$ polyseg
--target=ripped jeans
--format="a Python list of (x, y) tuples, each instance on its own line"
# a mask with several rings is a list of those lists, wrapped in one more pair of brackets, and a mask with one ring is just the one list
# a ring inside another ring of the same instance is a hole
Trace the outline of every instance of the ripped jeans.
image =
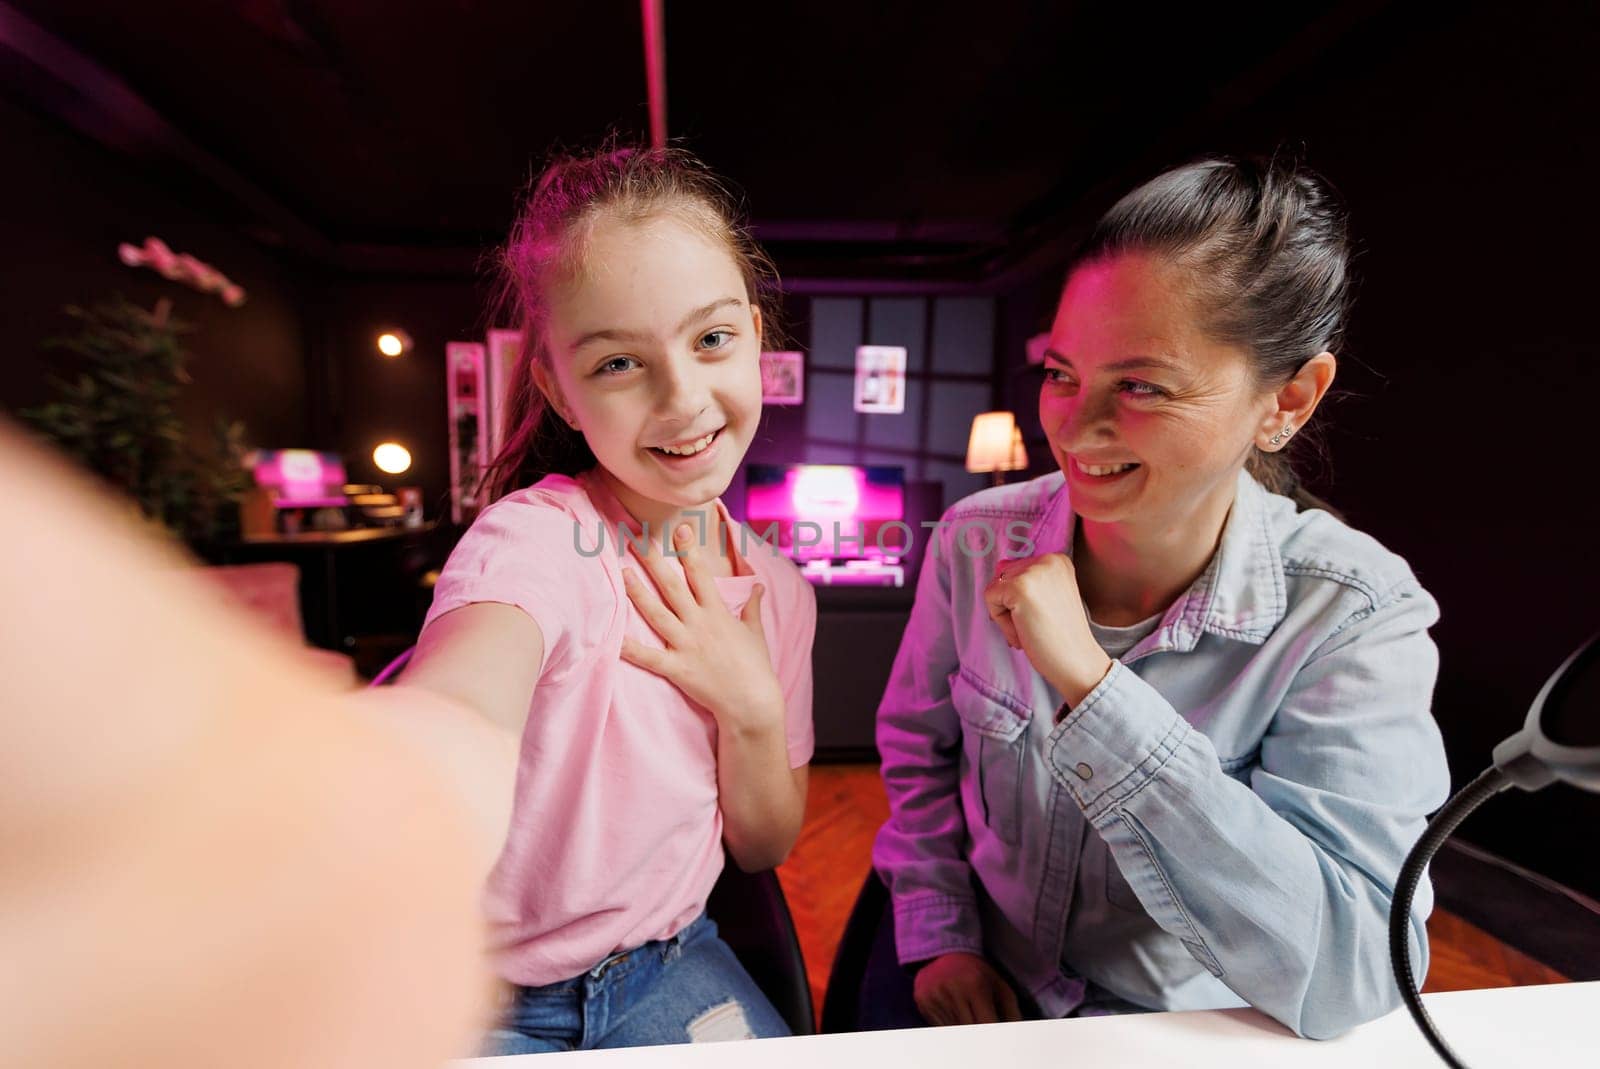
[(787, 1025), (717, 933), (716, 923), (703, 914), (675, 936), (615, 954), (581, 976), (541, 987), (518, 987), (494, 1028), (485, 1038), (479, 1055), (488, 1056), (788, 1036)]

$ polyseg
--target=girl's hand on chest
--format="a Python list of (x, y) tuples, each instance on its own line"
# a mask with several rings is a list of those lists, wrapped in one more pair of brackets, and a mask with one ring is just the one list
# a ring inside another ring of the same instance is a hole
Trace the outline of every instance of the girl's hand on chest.
[(782, 720), (784, 706), (782, 692), (772, 666), (760, 614), (765, 589), (758, 583), (738, 616), (725, 605), (706, 559), (707, 549), (696, 543), (691, 526), (683, 523), (674, 533), (675, 558), (667, 556), (652, 540), (635, 558), (649, 578), (648, 583), (632, 569), (623, 569), (625, 589), (635, 608), (664, 644), (660, 650), (624, 637), (621, 653), (624, 660), (669, 680), (691, 699), (709, 710), (722, 728), (765, 725)]

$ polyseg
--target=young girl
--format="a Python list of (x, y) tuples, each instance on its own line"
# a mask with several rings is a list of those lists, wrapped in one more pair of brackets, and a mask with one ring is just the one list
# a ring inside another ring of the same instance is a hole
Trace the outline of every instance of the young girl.
[[(489, 1053), (516, 1053), (778, 1035), (787, 1030), (703, 914), (727, 853), (745, 871), (773, 867), (785, 857), (800, 830), (812, 746), (810, 652), (816, 615), (812, 590), (792, 565), (758, 540), (745, 540), (719, 500), (755, 433), (761, 413), (762, 296), (771, 265), (734, 220), (727, 194), (701, 163), (676, 150), (620, 150), (561, 160), (547, 170), (526, 202), (502, 259), (508, 293), (520, 318), (525, 353), (511, 390), (508, 444), (490, 472), (491, 504), (463, 537), (441, 575), (414, 659), (401, 682), (465, 701), (521, 738), (511, 831), (485, 894), (501, 975), (516, 987)], [(553, 472), (530, 487), (528, 472)]]

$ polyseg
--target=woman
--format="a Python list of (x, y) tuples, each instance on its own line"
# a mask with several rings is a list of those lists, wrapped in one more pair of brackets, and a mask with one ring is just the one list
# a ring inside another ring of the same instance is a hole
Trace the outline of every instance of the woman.
[[(1438, 655), (1426, 632), (1438, 610), (1404, 561), (1299, 493), (1283, 452), (1306, 427), (1333, 380), (1348, 305), (1348, 249), (1341, 209), (1321, 179), (1287, 164), (1206, 160), (1165, 173), (1122, 199), (1100, 222), (1071, 267), (1050, 338), (1039, 415), (1060, 473), (975, 495), (951, 508), (933, 545), (879, 716), (878, 739), (892, 814), (876, 841), (874, 863), (891, 889), (897, 968), (882, 951), (870, 965), (864, 1019), (883, 1024), (935, 1024), (1135, 1010), (1253, 1005), (1306, 1037), (1331, 1037), (1398, 1005), (1387, 957), (1386, 921), (1398, 868), (1449, 785), (1442, 745), (1429, 708)], [(1413, 920), (1416, 960), (1425, 962), (1429, 890), (1421, 887)], [(1028, 529), (1029, 556), (999, 533)]]

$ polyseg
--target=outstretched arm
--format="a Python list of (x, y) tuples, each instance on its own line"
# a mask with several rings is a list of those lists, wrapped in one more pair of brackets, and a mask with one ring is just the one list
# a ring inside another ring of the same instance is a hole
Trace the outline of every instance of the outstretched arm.
[(459, 737), (454, 766), (394, 728), (394, 720), (460, 716), (458, 704), (423, 693), (385, 695), (395, 716), (362, 715), (373, 697), (350, 698), (286, 644), (221, 603), (181, 556), (145, 535), (95, 486), (0, 424), (0, 476), (9, 504), (0, 563), (0, 665), (6, 745), (0, 748), (0, 941), (7, 951), (0, 989), (0, 1033), (18, 1064), (168, 1066), (431, 1066), (467, 1047), (490, 991), (476, 895), (499, 843), (464, 803), (460, 781), (451, 777), (486, 754), (470, 729)]

